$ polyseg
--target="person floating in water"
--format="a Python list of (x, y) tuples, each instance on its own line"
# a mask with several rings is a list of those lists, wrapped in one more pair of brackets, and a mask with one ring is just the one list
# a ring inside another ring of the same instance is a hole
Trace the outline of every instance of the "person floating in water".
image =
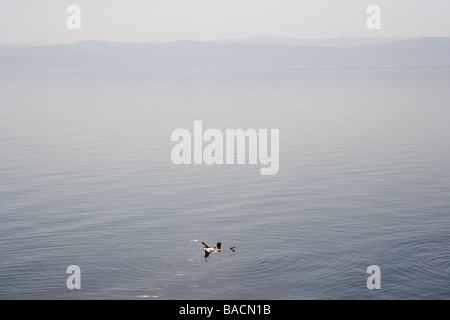
[[(215, 247), (210, 247), (206, 244), (203, 242), (201, 243), (205, 246), (202, 248), (205, 253), (205, 257), (208, 257), (211, 253), (220, 252), (222, 251), (222, 247), (221, 242), (218, 242)], [(228, 249), (232, 250), (234, 253), (235, 251), (235, 247), (232, 247)]]

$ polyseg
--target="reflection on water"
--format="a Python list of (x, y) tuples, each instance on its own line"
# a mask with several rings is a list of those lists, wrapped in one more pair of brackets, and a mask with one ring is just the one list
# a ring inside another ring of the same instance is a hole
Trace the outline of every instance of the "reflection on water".
[[(334, 70), (278, 72), (194, 72), (109, 75), (105, 74), (63, 74), (1, 75), (0, 108), (0, 299), (92, 299), (96, 298), (145, 299), (448, 299), (450, 278), (450, 194), (449, 95), (450, 73), (447, 69), (416, 70)], [(193, 120), (202, 120), (205, 128), (280, 128), (280, 170), (277, 176), (261, 176), (257, 165), (174, 166), (170, 160), (172, 130), (183, 127), (192, 130)], [(70, 292), (66, 287), (66, 267), (73, 264), (81, 266), (82, 290)], [(368, 290), (366, 268), (373, 263), (381, 267), (382, 290)], [(236, 253), (229, 250), (204, 258), (201, 241), (212, 244), (221, 241), (224, 247), (236, 246)]]

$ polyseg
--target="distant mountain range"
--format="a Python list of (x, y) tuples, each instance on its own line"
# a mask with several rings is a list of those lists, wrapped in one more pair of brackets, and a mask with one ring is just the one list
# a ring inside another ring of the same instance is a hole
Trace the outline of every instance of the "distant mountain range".
[(450, 38), (427, 37), (414, 39), (393, 40), (348, 38), (334, 39), (306, 40), (271, 37), (252, 37), (241, 40), (226, 40), (206, 42), (194, 41), (182, 41), (163, 43), (116, 43), (97, 41), (84, 41), (72, 44), (64, 44), (40, 46), (0, 46), (0, 72), (36, 72), (47, 71), (56, 72), (123, 71), (154, 71), (221, 70), (276, 70), (299, 69), (350, 68), (407, 68), (450, 67)]
[(351, 37), (333, 38), (311, 39), (300, 39), (270, 36), (254, 36), (243, 39), (224, 39), (217, 42), (228, 43), (255, 44), (255, 45), (268, 44), (280, 45), (299, 46), (328, 47), (351, 47), (365, 45), (372, 45), (395, 41), (396, 40), (401, 40), (397, 38), (357, 38)]

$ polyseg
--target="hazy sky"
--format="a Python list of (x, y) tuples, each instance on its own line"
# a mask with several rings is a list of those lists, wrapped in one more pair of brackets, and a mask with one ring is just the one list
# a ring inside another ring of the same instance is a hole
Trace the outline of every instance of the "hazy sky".
[[(307, 1), (299, 0), (69, 0), (0, 0), (0, 43), (49, 43), (72, 42), (92, 39), (110, 41), (132, 42), (151, 41), (173, 41), (182, 39), (199, 40), (211, 40), (241, 38), (257, 35), (266, 35), (296, 38), (379, 37), (450, 36), (450, 0), (311, 0)], [(381, 9), (381, 30), (367, 30), (366, 23), (368, 16), (366, 10), (369, 5), (378, 5)], [(69, 30), (66, 26), (66, 21), (69, 16), (66, 12), (68, 5), (78, 5), (81, 9), (81, 30)]]

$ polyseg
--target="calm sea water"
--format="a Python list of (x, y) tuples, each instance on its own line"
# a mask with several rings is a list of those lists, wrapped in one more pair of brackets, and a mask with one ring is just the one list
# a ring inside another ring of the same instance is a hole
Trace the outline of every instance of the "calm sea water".
[[(306, 70), (277, 72), (160, 72), (141, 74), (0, 74), (0, 299), (450, 299), (450, 69), (385, 69), (381, 70)], [(268, 128), (280, 128), (280, 172), (273, 176), (260, 176), (259, 165), (172, 165), (170, 154), (175, 143), (170, 141), (171, 132), (179, 127), (193, 130), (193, 120), (202, 120), (204, 128)], [(368, 290), (366, 269), (370, 264), (381, 267), (381, 290)], [(81, 290), (67, 290), (68, 265), (78, 265), (81, 269)], [(201, 248), (202, 241), (212, 245), (219, 241), (226, 247), (236, 246), (236, 252), (227, 251), (204, 258)]]

